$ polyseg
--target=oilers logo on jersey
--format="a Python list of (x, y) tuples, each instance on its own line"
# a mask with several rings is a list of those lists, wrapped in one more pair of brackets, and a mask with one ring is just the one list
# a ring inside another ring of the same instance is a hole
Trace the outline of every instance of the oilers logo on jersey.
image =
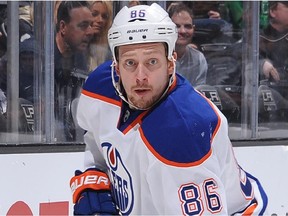
[(111, 144), (109, 143), (103, 143), (102, 145), (103, 153), (110, 168), (110, 178), (112, 185), (112, 193), (114, 196), (116, 202), (121, 211), (123, 215), (129, 214), (133, 208), (134, 200), (134, 196), (131, 176), (129, 172), (126, 168), (123, 163), (120, 155), (116, 148), (113, 148)]

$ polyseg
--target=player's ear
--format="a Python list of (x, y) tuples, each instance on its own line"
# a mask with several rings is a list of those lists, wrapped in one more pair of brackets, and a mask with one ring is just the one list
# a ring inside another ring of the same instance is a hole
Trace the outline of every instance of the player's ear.
[(117, 75), (120, 76), (120, 72), (119, 65), (117, 61), (115, 61), (115, 66), (114, 67)]
[(174, 50), (172, 56), (173, 56), (175, 63), (177, 59), (177, 54)]

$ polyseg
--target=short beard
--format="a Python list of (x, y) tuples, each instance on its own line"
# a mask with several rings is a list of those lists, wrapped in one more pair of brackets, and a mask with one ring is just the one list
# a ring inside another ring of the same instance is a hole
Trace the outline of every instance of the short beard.
[(135, 106), (139, 108), (144, 110), (147, 109), (148, 109), (155, 105), (155, 103), (157, 103), (163, 92), (161, 94), (155, 95), (151, 98), (145, 101), (141, 100), (137, 101), (135, 101), (135, 98), (133, 96), (128, 99), (130, 103), (131, 103)]

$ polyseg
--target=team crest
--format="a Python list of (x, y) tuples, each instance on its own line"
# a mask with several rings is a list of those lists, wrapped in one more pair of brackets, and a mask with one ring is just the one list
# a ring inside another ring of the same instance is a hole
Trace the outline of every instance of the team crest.
[(129, 215), (133, 207), (134, 203), (134, 196), (132, 183), (132, 179), (130, 174), (126, 168), (123, 163), (120, 155), (117, 149), (113, 148), (111, 144), (109, 143), (104, 143), (101, 145), (103, 149), (103, 154), (110, 168), (110, 173), (109, 173), (112, 185), (112, 193), (118, 206), (120, 209), (123, 215)]

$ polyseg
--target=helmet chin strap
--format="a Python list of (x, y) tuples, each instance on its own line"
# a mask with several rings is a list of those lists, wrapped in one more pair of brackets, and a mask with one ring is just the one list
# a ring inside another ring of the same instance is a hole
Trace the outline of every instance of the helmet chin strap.
[(116, 65), (115, 61), (114, 59), (111, 65), (111, 76), (113, 85), (119, 97), (130, 106), (130, 108), (138, 110), (147, 110), (151, 108), (156, 104), (165, 96), (168, 91), (170, 87), (173, 83), (175, 78), (176, 69), (176, 65), (175, 63), (176, 61), (174, 57), (172, 55), (171, 59), (168, 60), (171, 61), (172, 61), (174, 67), (172, 75), (170, 77), (169, 82), (165, 90), (159, 99), (156, 101), (150, 106), (144, 109), (142, 108), (140, 108), (134, 105), (133, 103), (129, 102), (128, 98), (125, 98), (125, 97), (121, 91), (120, 80), (121, 82), (120, 77), (118, 82), (115, 81), (114, 72), (115, 65)]

